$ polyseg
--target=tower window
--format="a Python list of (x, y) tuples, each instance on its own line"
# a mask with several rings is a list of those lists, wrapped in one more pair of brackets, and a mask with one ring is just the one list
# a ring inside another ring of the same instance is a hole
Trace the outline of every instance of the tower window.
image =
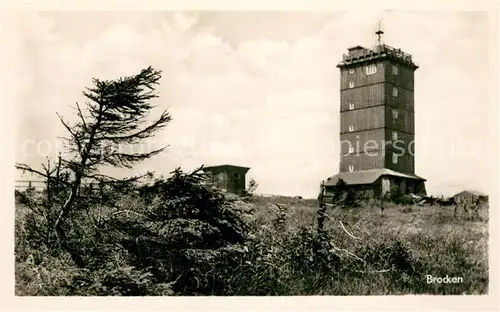
[(375, 74), (377, 71), (377, 66), (375, 65), (368, 65), (370, 66), (366, 66), (366, 74), (368, 75)]
[(349, 132), (353, 132), (354, 130), (354, 125), (349, 125)]
[(348, 169), (349, 169), (350, 172), (353, 172), (354, 170), (354, 165), (349, 165)]
[(350, 154), (354, 153), (354, 147), (349, 147), (349, 152)]
[(353, 110), (355, 106), (354, 107), (354, 103), (349, 103), (349, 110)]
[(394, 109), (392, 109), (392, 118), (394, 119), (398, 119), (398, 110)]
[(354, 74), (355, 70), (352, 68), (349, 69), (349, 74)]
[(392, 162), (393, 164), (397, 164), (398, 162), (398, 155), (394, 153), (392, 155)]
[(349, 88), (354, 88), (354, 81), (349, 81)]
[(392, 68), (393, 75), (398, 75), (399, 73), (399, 68), (397, 66), (393, 65)]
[(394, 131), (392, 133), (392, 141), (397, 141), (398, 139), (398, 133)]
[(397, 97), (398, 95), (398, 89), (395, 87), (393, 87), (392, 92), (393, 97)]

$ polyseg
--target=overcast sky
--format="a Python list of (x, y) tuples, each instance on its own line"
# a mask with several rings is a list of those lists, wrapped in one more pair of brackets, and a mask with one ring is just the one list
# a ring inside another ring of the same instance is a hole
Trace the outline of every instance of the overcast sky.
[[(91, 84), (91, 78), (112, 79), (125, 75), (132, 75), (150, 65), (163, 71), (158, 104), (169, 109), (174, 119), (154, 140), (155, 145), (170, 144), (169, 151), (137, 167), (137, 171), (152, 170), (165, 174), (178, 166), (189, 170), (203, 163), (210, 165), (227, 163), (251, 167), (247, 178), (255, 178), (259, 184), (258, 192), (292, 195), (315, 196), (321, 180), (337, 173), (339, 166), (339, 71), (335, 66), (349, 47), (355, 45), (372, 46), (375, 42), (374, 32), (378, 18), (383, 16), (384, 42), (412, 54), (419, 67), (415, 75), (416, 147), (416, 174), (428, 179), (427, 188), (430, 193), (447, 195), (466, 188), (487, 192), (495, 187), (491, 182), (496, 170), (497, 142), (497, 112), (489, 98), (488, 33), (488, 15), (477, 12), (417, 12), (396, 11), (380, 13), (348, 12), (267, 13), (233, 12), (147, 13), (143, 12), (89, 13), (80, 12), (24, 13), (11, 18), (10, 27), (18, 32), (12, 47), (18, 56), (11, 60), (21, 67), (15, 86), (16, 103), (16, 160), (37, 166), (50, 146), (54, 155), (57, 136), (65, 133), (58, 121), (56, 111), (70, 118), (71, 111), (68, 106), (83, 100), (81, 90)], [(43, 145), (37, 156), (35, 145), (44, 140), (52, 143)]]

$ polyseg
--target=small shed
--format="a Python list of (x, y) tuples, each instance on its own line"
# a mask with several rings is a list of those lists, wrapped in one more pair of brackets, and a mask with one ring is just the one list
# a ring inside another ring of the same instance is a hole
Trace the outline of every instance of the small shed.
[(226, 165), (209, 166), (203, 167), (204, 172), (208, 173), (209, 177), (209, 183), (213, 183), (216, 187), (227, 190), (227, 191), (232, 193), (239, 194), (246, 189), (246, 173), (251, 169), (246, 167), (224, 164)]

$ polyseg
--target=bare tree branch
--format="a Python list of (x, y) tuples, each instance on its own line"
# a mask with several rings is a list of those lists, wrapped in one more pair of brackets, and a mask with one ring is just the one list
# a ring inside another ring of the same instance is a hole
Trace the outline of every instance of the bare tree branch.
[(80, 117), (82, 124), (83, 130), (86, 132), (88, 132), (88, 128), (82, 111), (78, 102), (76, 102), (76, 106), (78, 111), (78, 116)]

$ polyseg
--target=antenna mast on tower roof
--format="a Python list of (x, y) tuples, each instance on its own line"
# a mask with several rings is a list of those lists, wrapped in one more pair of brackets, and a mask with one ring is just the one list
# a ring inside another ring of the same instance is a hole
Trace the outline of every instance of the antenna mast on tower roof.
[(381, 45), (381, 38), (382, 34), (384, 34), (383, 30), (382, 32), (381, 24), (381, 20), (379, 20), (378, 25), (378, 29), (375, 33), (378, 37), (378, 45)]

